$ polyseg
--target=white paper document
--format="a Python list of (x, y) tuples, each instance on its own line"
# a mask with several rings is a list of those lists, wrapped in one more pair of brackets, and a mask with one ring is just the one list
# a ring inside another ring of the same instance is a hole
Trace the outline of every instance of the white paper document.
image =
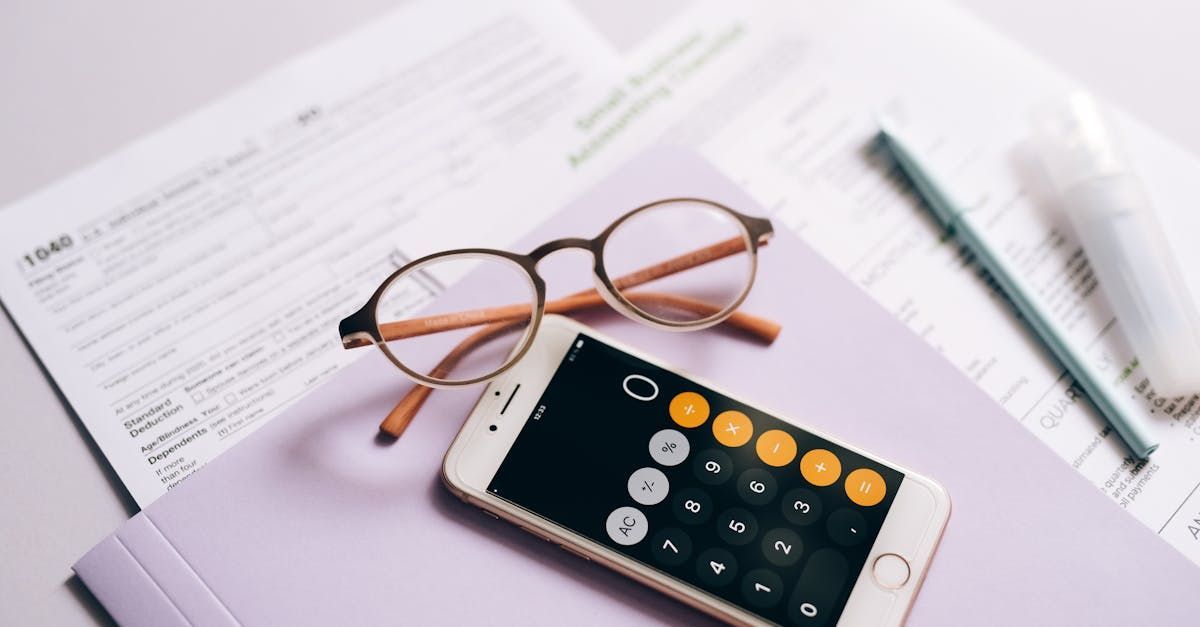
[[(453, 4), (418, 2), (275, 70), (227, 98), (0, 212), (0, 298), (137, 502), (145, 506), (362, 352), (343, 352), (336, 333), (337, 318), (357, 308), (383, 277), (405, 262), (443, 246), (505, 245), (555, 209), (554, 203), (533, 203), (516, 212), (469, 199), (508, 169), (527, 167), (548, 175), (547, 186), (572, 189), (565, 155), (576, 137), (548, 127), (586, 84), (616, 59), (581, 18), (556, 4), (478, 3), (469, 12)], [(442, 287), (430, 283), (414, 295), (414, 306)]]
[[(1159, 398), (1137, 369), (1072, 233), (1042, 193), (1023, 146), (1029, 109), (1074, 87), (1069, 80), (951, 6), (934, 1), (855, 0), (823, 6), (696, 4), (624, 55), (607, 46), (565, 5), (480, 4), (468, 13), (432, 3), (413, 5), (282, 67), (234, 94), (89, 168), (0, 212), (0, 298), (137, 501), (145, 505), (280, 411), (353, 357), (336, 341), (336, 320), (361, 304), (382, 277), (414, 256), (452, 247), (506, 244), (620, 161), (656, 141), (697, 148), (887, 309), (938, 350), (1115, 503), (1200, 564), (1200, 397)], [(1148, 462), (1135, 461), (965, 250), (943, 234), (874, 139), (879, 112), (902, 121), (975, 208), (970, 213), (1072, 331), (1072, 339), (1108, 370), (1132, 412), (1152, 424), (1162, 445)], [(1200, 294), (1200, 257), (1185, 237), (1200, 230), (1200, 213), (1187, 210), (1200, 176), (1200, 162), (1129, 119), (1122, 119), (1130, 149), (1196, 293)], [(441, 288), (432, 284), (414, 297), (414, 307)]]
[[(1074, 87), (1069, 80), (953, 7), (930, 1), (903, 3), (863, 0), (812, 10), (797, 9), (773, 15), (725, 7), (699, 8), (671, 34), (679, 41), (700, 21), (738, 29), (749, 44), (741, 54), (741, 67), (710, 78), (708, 94), (694, 102), (679, 102), (663, 116), (676, 120), (658, 140), (694, 146), (746, 188), (850, 278), (938, 350), (1115, 503), (1200, 564), (1200, 397), (1166, 398), (1156, 395), (1135, 363), (1068, 224), (1045, 195), (1025, 144), (1028, 111)], [(902, 120), (972, 206), (967, 218), (978, 222), (1071, 332), (1071, 339), (1109, 373), (1127, 411), (1151, 425), (1162, 445), (1149, 461), (1134, 458), (964, 249), (945, 235), (875, 140), (878, 113)], [(1174, 251), (1189, 274), (1193, 295), (1200, 292), (1200, 255), (1187, 239), (1200, 228), (1200, 215), (1191, 209), (1200, 179), (1200, 162), (1128, 118), (1120, 118), (1131, 152), (1172, 235)], [(655, 41), (661, 55), (672, 41)], [(988, 446), (988, 442), (962, 442), (962, 446)]]

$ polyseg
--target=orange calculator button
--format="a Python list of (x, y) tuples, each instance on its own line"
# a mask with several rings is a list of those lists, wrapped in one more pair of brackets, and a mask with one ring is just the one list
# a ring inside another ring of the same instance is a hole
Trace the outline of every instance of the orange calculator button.
[(829, 486), (836, 482), (841, 475), (841, 466), (840, 461), (832, 451), (824, 449), (814, 449), (807, 452), (800, 461), (800, 467), (803, 477), (810, 483), (816, 486)]
[(747, 443), (753, 435), (753, 426), (748, 416), (741, 412), (734, 410), (730, 410), (718, 414), (713, 423), (712, 428), (715, 438), (723, 445), (729, 447), (739, 447)]
[(845, 481), (845, 489), (850, 500), (859, 505), (867, 507), (875, 505), (882, 501), (886, 494), (886, 486), (884, 480), (880, 474), (873, 470), (864, 468), (860, 468), (853, 471), (848, 474)]
[(671, 401), (669, 407), (669, 414), (676, 424), (686, 428), (693, 428), (701, 425), (708, 419), (710, 410), (708, 402), (700, 394), (693, 392), (683, 392), (676, 395)]
[(776, 467), (785, 466), (793, 461), (797, 453), (797, 444), (792, 436), (781, 430), (768, 430), (759, 437), (756, 443), (756, 451), (759, 457), (765, 464)]

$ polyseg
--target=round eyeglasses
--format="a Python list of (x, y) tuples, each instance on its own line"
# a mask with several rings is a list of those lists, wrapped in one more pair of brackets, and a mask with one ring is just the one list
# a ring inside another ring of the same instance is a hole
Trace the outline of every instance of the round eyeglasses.
[[(605, 303), (634, 320), (668, 330), (699, 330), (727, 320), (769, 341), (779, 330), (771, 321), (735, 312), (753, 286), (757, 265), (757, 253), (774, 232), (769, 220), (742, 214), (717, 202), (696, 198), (672, 198), (649, 203), (624, 214), (593, 239), (567, 238), (549, 242), (524, 255), (493, 249), (457, 249), (434, 254), (410, 262), (386, 278), (361, 309), (341, 321), (339, 328), (345, 349), (377, 344), (393, 364), (415, 381), (427, 387), (457, 387), (489, 380), (511, 368), (529, 350), (542, 317), (547, 313), (561, 313)], [(545, 282), (537, 271), (537, 263), (550, 254), (571, 247), (592, 252), (595, 288), (546, 303)], [(456, 300), (453, 306), (433, 302), (425, 307), (431, 293), (470, 272), (477, 274), (488, 288), (470, 295), (476, 302)]]

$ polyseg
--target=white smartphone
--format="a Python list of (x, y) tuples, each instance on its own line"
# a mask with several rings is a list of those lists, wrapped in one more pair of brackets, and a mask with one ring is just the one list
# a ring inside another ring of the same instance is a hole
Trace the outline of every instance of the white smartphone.
[(903, 623), (929, 565), (951, 510), (948, 495), (938, 483), (823, 434), (805, 428), (651, 359), (567, 318), (547, 316), (525, 358), (488, 386), (444, 458), (443, 481), (458, 497), (590, 561), (599, 562), (722, 620), (737, 624), (890, 625)]

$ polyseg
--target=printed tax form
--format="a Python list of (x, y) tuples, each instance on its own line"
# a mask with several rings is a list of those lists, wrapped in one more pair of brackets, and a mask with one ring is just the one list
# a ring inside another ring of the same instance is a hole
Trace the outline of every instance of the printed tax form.
[[(1073, 88), (1071, 82), (952, 6), (932, 0), (914, 0), (897, 7), (881, 0), (852, 0), (827, 6), (696, 4), (626, 54), (616, 54), (562, 5), (539, 5), (538, 12), (489, 5), (466, 19), (420, 4), (290, 64), (222, 102), (0, 213), (0, 297), (137, 501), (146, 504), (353, 358), (337, 349), (331, 321), (357, 305), (382, 275), (415, 254), (461, 245), (503, 245), (617, 162), (657, 140), (696, 147), (880, 303), (934, 346), (1115, 503), (1200, 564), (1200, 398), (1159, 398), (1142, 380), (1066, 224), (1053, 217), (1022, 166), (1020, 148), (1029, 107)], [(978, 207), (973, 213), (1037, 283), (1139, 413), (1154, 424), (1162, 448), (1146, 464), (1134, 461), (964, 251), (943, 236), (872, 139), (879, 111), (907, 123)], [(1200, 178), (1199, 162), (1129, 119), (1124, 132), (1156, 206), (1168, 213)], [(1175, 235), (1200, 230), (1200, 218), (1177, 210), (1165, 218)], [(543, 202), (521, 202), (522, 211), (497, 210), (544, 186)], [(1200, 267), (1200, 259), (1175, 240), (1183, 267)], [(401, 32), (421, 45), (387, 46), (388, 38)], [(413, 285), (414, 305), (440, 288)]]
[[(548, 175), (544, 187), (566, 186), (571, 179), (562, 154), (575, 138), (549, 131), (546, 123), (615, 57), (579, 16), (556, 4), (482, 3), (465, 12), (448, 3), (416, 3), (276, 69), (239, 91), (0, 212), (0, 298), (135, 499), (146, 505), (356, 356), (340, 349), (335, 320), (357, 307), (383, 276), (410, 258), (447, 245), (505, 245), (558, 205), (534, 203), (515, 213), (466, 199), (471, 192), (486, 198), (487, 174), (522, 165)], [(410, 290), (414, 307), (443, 287), (432, 281)]]
[[(857, 0), (772, 14), (709, 4), (678, 20), (675, 33), (661, 32), (654, 43), (661, 51), (702, 22), (741, 30), (740, 68), (708, 77), (709, 96), (693, 101), (676, 100), (662, 112), (660, 141), (693, 145), (743, 186), (843, 272), (944, 355), (1096, 487), (1139, 520), (1196, 563), (1200, 557), (1200, 397), (1162, 398), (1145, 380), (1100, 293), (1081, 248), (1067, 224), (1046, 198), (1024, 152), (1028, 112), (1076, 85), (954, 7), (932, 0), (892, 3), (881, 0)], [(1109, 373), (1128, 411), (1150, 424), (1161, 447), (1147, 462), (1133, 459), (1119, 440), (966, 252), (942, 232), (876, 142), (875, 116), (883, 112), (905, 123), (958, 187), (958, 196), (974, 203), (968, 216), (1015, 262), (1095, 363)], [(1190, 209), (1199, 193), (1200, 161), (1125, 116), (1122, 131), (1168, 228), (1183, 268), (1200, 269), (1200, 253), (1186, 238), (1200, 230), (1200, 215)], [(1200, 270), (1188, 277), (1193, 298), (1200, 294)], [(962, 442), (962, 446), (988, 446), (987, 442)]]

